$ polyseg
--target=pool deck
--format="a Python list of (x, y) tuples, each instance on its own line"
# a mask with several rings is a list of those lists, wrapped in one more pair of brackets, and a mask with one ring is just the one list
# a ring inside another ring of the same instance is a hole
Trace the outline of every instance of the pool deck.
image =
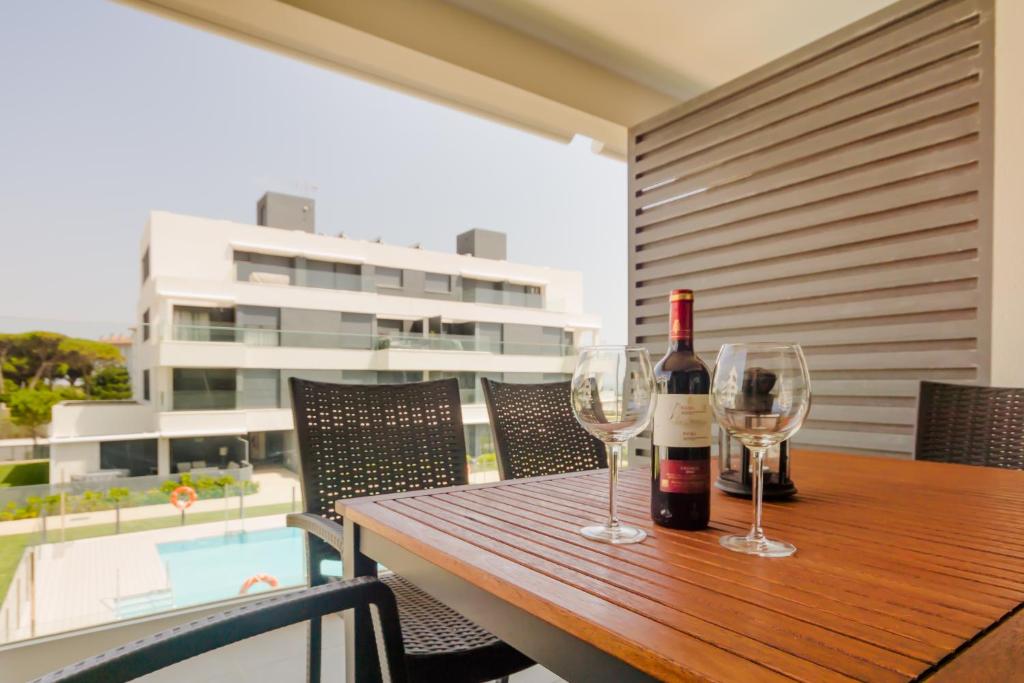
[[(34, 562), (35, 582), (32, 588), (25, 586), (20, 613), (24, 615), (10, 640), (45, 635), (107, 623), (116, 619), (114, 601), (119, 598), (158, 599), (161, 592), (169, 588), (165, 567), (157, 549), (158, 544), (216, 536), (231, 532), (280, 528), (285, 526), (285, 514), (155, 530), (41, 545), (27, 550), (21, 565)], [(31, 633), (30, 623), (33, 612), (33, 595), (35, 630)], [(14, 590), (10, 590), (7, 600), (17, 599)]]

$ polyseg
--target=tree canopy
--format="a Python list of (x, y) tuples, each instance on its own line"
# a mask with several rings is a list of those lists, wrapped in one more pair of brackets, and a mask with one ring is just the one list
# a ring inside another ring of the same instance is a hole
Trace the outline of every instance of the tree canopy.
[(39, 427), (50, 422), (52, 406), (63, 400), (82, 399), (114, 400), (132, 398), (130, 376), (123, 364), (124, 359), (117, 347), (104, 342), (70, 337), (55, 332), (35, 331), (15, 334), (0, 333), (0, 400), (9, 406), (11, 423), (36, 431)]
[(6, 385), (4, 380), (11, 380), (17, 387), (34, 389), (41, 384), (53, 385), (55, 381), (63, 380), (72, 385), (83, 384), (87, 394), (93, 373), (104, 367), (122, 365), (124, 360), (118, 348), (105, 342), (70, 337), (54, 332), (34, 331), (14, 334), (0, 334), (0, 388)]
[(35, 439), (39, 427), (50, 422), (52, 418), (52, 407), (63, 400), (71, 400), (83, 398), (84, 394), (77, 388), (64, 386), (54, 389), (43, 387), (33, 389), (23, 388), (13, 391), (5, 398), (10, 411), (10, 419), (13, 424), (28, 428)]
[(132, 390), (130, 376), (125, 366), (107, 366), (95, 372), (92, 377), (91, 388), (91, 397), (100, 400), (123, 400), (132, 398)]

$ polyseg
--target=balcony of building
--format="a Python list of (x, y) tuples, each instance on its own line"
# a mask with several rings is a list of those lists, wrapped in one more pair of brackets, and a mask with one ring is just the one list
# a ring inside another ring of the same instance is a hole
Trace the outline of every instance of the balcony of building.
[[(660, 352), (667, 341), (666, 297), (676, 284), (698, 288), (698, 350), (710, 360), (722, 343), (738, 340), (793, 340), (804, 345), (816, 393), (793, 460), (798, 497), (766, 504), (769, 528), (799, 545), (793, 558), (738, 557), (721, 546), (719, 535), (748, 529), (749, 503), (713, 490), (711, 530), (684, 532), (654, 526), (649, 517), (649, 469), (625, 471), (622, 516), (654, 533), (632, 549), (593, 544), (576, 531), (603, 517), (608, 477), (599, 472), (352, 504), (366, 535), (350, 544), (367, 567), (394, 560), (418, 586), (489, 628), (551, 670), (532, 669), (532, 680), (849, 680), (1010, 681), (1020, 679), (1024, 553), (1014, 537), (1024, 520), (1019, 467), (915, 461), (921, 382), (1012, 393), (1015, 408), (988, 417), (986, 434), (1019, 445), (1024, 271), (1015, 264), (1021, 252), (1021, 96), (1016, 66), (1023, 60), (1024, 14), (1015, 0), (917, 0), (811, 3), (576, 3), (370, 2), (133, 0), (154, 12), (561, 140), (582, 136), (601, 154), (625, 160), (629, 247), (620, 257), (629, 274), (629, 341)], [(184, 418), (209, 420), (204, 429), (249, 430), (249, 413), (283, 419), (284, 368), (329, 381), (354, 381), (361, 373), (412, 372), (445, 358), (467, 359), (465, 367), (435, 367), (438, 373), (526, 372), (527, 361), (564, 374), (573, 363), (564, 342), (517, 354), (514, 340), (445, 333), (346, 334), (244, 326), (155, 334), (156, 365), (167, 370), (231, 369), (217, 376), (182, 376), (181, 395), (160, 412), (160, 430), (185, 429)], [(236, 560), (180, 543), (261, 531), (287, 588), (303, 586), (301, 541), (281, 535), (283, 508), (250, 525), (242, 495), (222, 493), (194, 523), (184, 515), (127, 542), (105, 527), (110, 542), (57, 547), (54, 519), (38, 521), (7, 612), (18, 630), (30, 623), (28, 580), (40, 559), (85, 558), (74, 567), (101, 568), (88, 592), (113, 626), (8, 632), (23, 640), (0, 651), (2, 674), (22, 679), (235, 604), (237, 585), (183, 607), (167, 603), (166, 578), (175, 554), (193, 552), (207, 572)], [(307, 629), (301, 625), (179, 665), (161, 678), (302, 680)], [(342, 619), (329, 617), (326, 674), (336, 681), (357, 652), (345, 651)], [(49, 601), (73, 601), (74, 572), (49, 574)], [(955, 404), (943, 415), (952, 442), (964, 437), (970, 410)], [(149, 583), (119, 582), (112, 557), (141, 569)], [(285, 290), (282, 283), (248, 278), (240, 287)], [(463, 398), (478, 400), (477, 388), (458, 375)], [(202, 581), (190, 573), (182, 584), (201, 595)]]

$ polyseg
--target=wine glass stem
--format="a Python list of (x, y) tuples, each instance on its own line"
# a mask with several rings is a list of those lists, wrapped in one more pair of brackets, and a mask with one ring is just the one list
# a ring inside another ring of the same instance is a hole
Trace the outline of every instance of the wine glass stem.
[(611, 529), (617, 529), (619, 526), (619, 521), (617, 515), (617, 502), (616, 495), (619, 463), (622, 445), (617, 442), (611, 442), (606, 444), (609, 471), (609, 515), (607, 527)]
[(760, 543), (764, 542), (766, 537), (762, 528), (763, 471), (763, 464), (767, 448), (751, 448), (752, 469), (751, 476), (752, 486), (753, 520), (751, 529), (747, 536), (748, 541)]

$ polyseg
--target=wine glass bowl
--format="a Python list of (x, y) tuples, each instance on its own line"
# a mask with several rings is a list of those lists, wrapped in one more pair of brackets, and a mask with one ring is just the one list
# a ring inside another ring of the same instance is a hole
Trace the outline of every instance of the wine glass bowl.
[(619, 524), (616, 507), (616, 493), (618, 470), (623, 444), (643, 431), (649, 423), (653, 413), (655, 388), (651, 363), (648, 353), (643, 347), (595, 346), (581, 349), (571, 384), (572, 411), (583, 428), (605, 444), (608, 454), (609, 478), (609, 516), (606, 524), (583, 527), (580, 532), (586, 537), (603, 542), (619, 544), (640, 542), (646, 535), (643, 530)]
[(763, 476), (763, 465), (766, 449), (789, 438), (799, 430), (809, 410), (811, 390), (809, 374), (802, 350), (798, 344), (760, 343), (724, 344), (719, 353), (712, 379), (710, 402), (720, 426), (743, 443), (751, 452), (753, 463), (753, 490), (754, 518), (751, 530), (746, 536), (724, 536), (721, 540), (722, 545), (734, 551), (769, 557), (789, 556), (797, 549), (789, 543), (767, 539), (761, 527)]

